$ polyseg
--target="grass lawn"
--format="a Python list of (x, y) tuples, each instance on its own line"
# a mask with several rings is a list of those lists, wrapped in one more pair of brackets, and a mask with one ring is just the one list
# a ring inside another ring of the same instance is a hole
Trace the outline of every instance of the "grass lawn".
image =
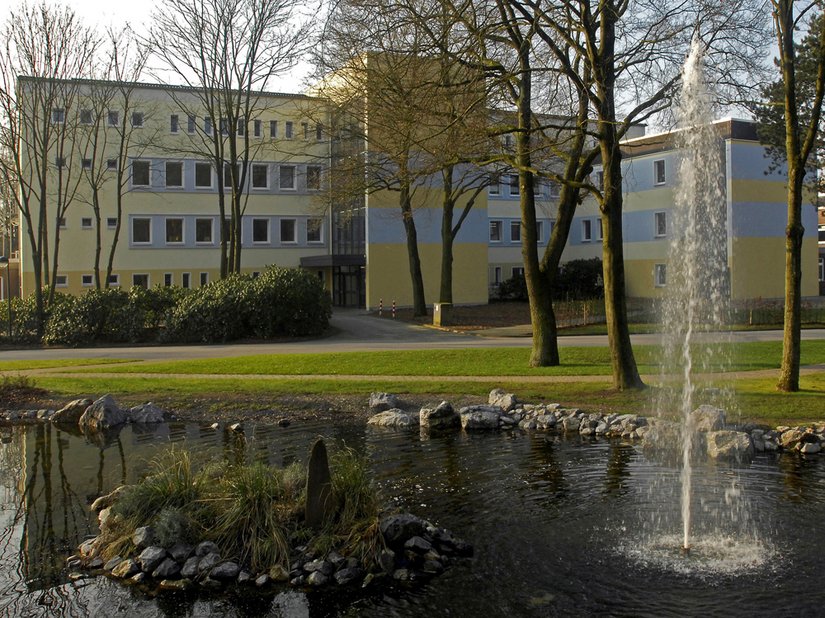
[(37, 369), (56, 368), (60, 368), (64, 367), (68, 368), (81, 367), (89, 365), (105, 365), (123, 363), (135, 362), (136, 359), (114, 359), (92, 358), (84, 359), (27, 360), (22, 360), (0, 361), (0, 372), (5, 372)]

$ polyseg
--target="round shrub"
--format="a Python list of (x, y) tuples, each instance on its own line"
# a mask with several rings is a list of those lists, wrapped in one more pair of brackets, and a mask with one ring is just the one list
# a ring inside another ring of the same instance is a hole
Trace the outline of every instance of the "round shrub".
[(98, 341), (119, 342), (136, 342), (144, 339), (146, 314), (140, 303), (136, 303), (130, 293), (118, 288), (91, 290), (80, 296), (68, 297), (66, 301), (52, 307), (42, 342), (49, 344), (80, 345)]
[(248, 319), (252, 330), (251, 334), (256, 337), (267, 338), (284, 335), (295, 336), (317, 335), (323, 332), (328, 326), (331, 315), (331, 301), (321, 282), (316, 276), (305, 270), (270, 267), (252, 282), (252, 302)]

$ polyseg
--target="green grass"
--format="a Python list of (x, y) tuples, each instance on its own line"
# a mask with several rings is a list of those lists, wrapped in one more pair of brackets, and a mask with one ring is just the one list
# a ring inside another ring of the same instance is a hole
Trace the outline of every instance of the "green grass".
[(90, 365), (105, 365), (135, 362), (135, 359), (80, 358), (82, 359), (17, 360), (7, 361), (0, 361), (0, 372), (5, 372), (37, 369), (58, 368), (65, 368), (80, 367)]

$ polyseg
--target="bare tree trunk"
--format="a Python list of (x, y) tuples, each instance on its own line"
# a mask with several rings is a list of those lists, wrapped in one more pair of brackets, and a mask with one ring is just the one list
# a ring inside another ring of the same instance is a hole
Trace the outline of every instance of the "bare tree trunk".
[(453, 165), (442, 170), (443, 188), (441, 234), (441, 273), (440, 280), (439, 303), (453, 303), (452, 286), (453, 258), (453, 246), (454, 236), (453, 229), (454, 199), (452, 194), (453, 184)]
[(413, 216), (411, 190), (408, 182), (402, 182), (400, 193), (400, 203), (403, 222), (406, 234), (407, 248), (413, 296), (413, 313), (415, 317), (427, 316), (427, 311), (420, 257), (418, 251), (417, 233)]

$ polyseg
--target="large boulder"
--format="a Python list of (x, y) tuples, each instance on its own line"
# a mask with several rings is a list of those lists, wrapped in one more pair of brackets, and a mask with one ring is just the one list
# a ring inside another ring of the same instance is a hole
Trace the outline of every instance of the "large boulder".
[(323, 439), (318, 439), (312, 447), (307, 470), (305, 511), (305, 522), (310, 528), (319, 529), (331, 518), (335, 511), (332, 493), (331, 475), (328, 463), (327, 451)]
[(410, 539), (417, 536), (424, 536), (430, 523), (412, 514), (407, 513), (387, 516), (380, 521), (379, 527), (383, 537), (388, 546), (394, 548), (403, 548), (404, 544)]
[(714, 459), (733, 459), (740, 460), (752, 456), (754, 451), (751, 439), (747, 433), (727, 430), (708, 432), (706, 438), (708, 456)]
[(371, 425), (385, 427), (410, 427), (417, 426), (419, 422), (418, 418), (411, 415), (397, 408), (384, 411), (374, 415), (367, 420), (368, 424)]
[(125, 423), (128, 419), (127, 412), (119, 407), (112, 396), (108, 394), (100, 398), (87, 408), (80, 418), (78, 424), (83, 428), (87, 428), (93, 431), (98, 431), (116, 427)]
[(492, 406), (499, 406), (504, 412), (508, 412), (514, 409), (518, 403), (516, 396), (499, 388), (500, 389), (495, 389), (490, 392), (488, 398), (488, 404)]
[(50, 418), (51, 422), (57, 424), (78, 424), (79, 420), (89, 406), (93, 404), (93, 400), (86, 398), (82, 398), (71, 401), (53, 414)]
[(397, 408), (399, 403), (397, 397), (393, 394), (381, 392), (375, 392), (370, 395), (369, 402), (369, 410), (372, 412), (381, 412)]
[(150, 546), (143, 550), (138, 557), (138, 562), (140, 563), (142, 571), (149, 573), (154, 572), (168, 556), (166, 551), (164, 548), (157, 546)]
[(148, 424), (162, 423), (168, 420), (171, 415), (167, 412), (156, 406), (151, 401), (131, 408), (128, 412), (128, 421), (133, 423)]
[(459, 412), (461, 421), (461, 425), (464, 430), (483, 430), (498, 429), (499, 425), (499, 420), (502, 414), (502, 410), (497, 406), (490, 406), (476, 405), (462, 408)]
[(427, 429), (437, 429), (457, 427), (461, 425), (460, 417), (451, 404), (447, 401), (443, 401), (433, 408), (429, 407), (420, 408), (419, 417), (420, 427)]
[(726, 414), (724, 410), (708, 405), (701, 405), (691, 413), (692, 421), (696, 430), (700, 432), (712, 432), (721, 430), (725, 427), (726, 421)]

